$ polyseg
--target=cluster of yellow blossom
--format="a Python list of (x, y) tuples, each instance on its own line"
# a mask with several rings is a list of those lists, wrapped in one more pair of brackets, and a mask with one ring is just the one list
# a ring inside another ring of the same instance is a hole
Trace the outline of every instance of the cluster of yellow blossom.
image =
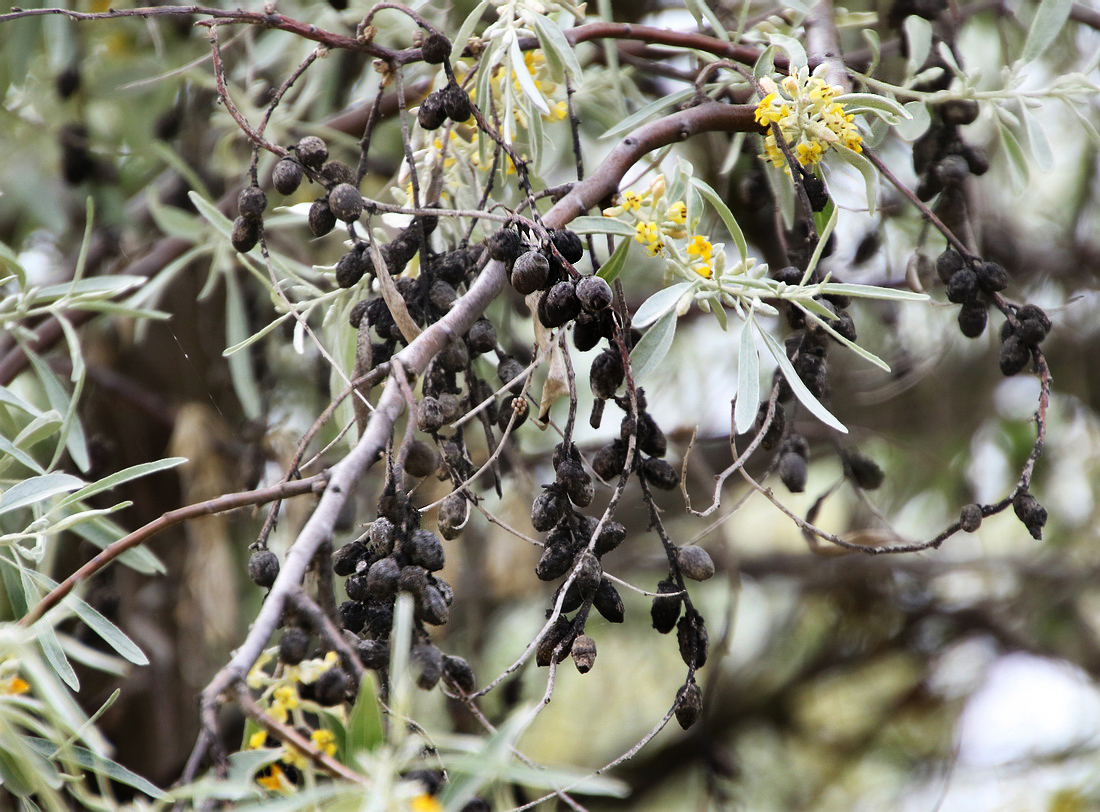
[[(769, 77), (761, 78), (760, 85), (766, 94), (756, 106), (755, 121), (766, 126), (776, 124), (802, 167), (819, 164), (828, 148), (841, 145), (855, 152), (862, 152), (862, 137), (854, 122), (854, 116), (845, 112), (842, 104), (835, 100), (844, 90), (838, 86), (830, 85), (820, 76), (803, 67), (777, 83)], [(773, 133), (769, 133), (765, 140), (765, 156), (775, 167), (790, 169)]]
[[(265, 668), (274, 659), (273, 651), (268, 651), (261, 656), (248, 674), (247, 683), (250, 688), (262, 691), (260, 701), (266, 703), (265, 714), (280, 724), (291, 724), (299, 729), (304, 725), (298, 688), (299, 684), (311, 684), (339, 662), (339, 656), (331, 650), (322, 658), (305, 660), (295, 665), (280, 664), (272, 675)], [(269, 790), (288, 795), (295, 791), (295, 784), (288, 776), (285, 768), (289, 766), (302, 771), (307, 765), (308, 759), (302, 752), (285, 745), (279, 747), (279, 759), (257, 775), (257, 783)], [(310, 738), (316, 748), (331, 757), (336, 754), (336, 740), (332, 731), (322, 728), (311, 730)], [(248, 737), (247, 749), (263, 749), (267, 747), (268, 733), (264, 730), (258, 730)]]
[[(651, 256), (675, 256), (678, 252), (671, 251), (667, 240), (680, 241), (688, 238), (687, 205), (683, 200), (669, 201), (665, 200), (666, 182), (663, 175), (658, 175), (644, 192), (626, 191), (619, 196), (616, 205), (603, 210), (603, 216), (617, 218), (626, 215), (634, 220), (635, 241), (644, 246), (647, 254)], [(714, 271), (713, 259), (715, 248), (706, 236), (692, 235), (686, 247), (688, 268), (703, 277), (712, 278)]]

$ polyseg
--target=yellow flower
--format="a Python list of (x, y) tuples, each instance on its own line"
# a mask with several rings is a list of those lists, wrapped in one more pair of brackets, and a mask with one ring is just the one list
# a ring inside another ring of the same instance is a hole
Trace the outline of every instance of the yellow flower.
[(412, 799), (409, 806), (410, 812), (442, 812), (443, 808), (442, 804), (434, 797), (426, 793), (417, 796)]
[(686, 224), (686, 203), (683, 201), (677, 201), (670, 206), (666, 212), (666, 218), (673, 223), (681, 225)]
[(713, 245), (707, 238), (701, 235), (695, 235), (692, 240), (688, 245), (686, 249), (689, 256), (695, 256), (699, 257), (705, 261), (709, 261), (713, 254)]
[(248, 742), (247, 749), (260, 749), (265, 746), (267, 738), (267, 733), (263, 730), (258, 730), (249, 737)]
[(289, 710), (293, 710), (299, 707), (299, 699), (296, 687), (292, 685), (281, 685), (274, 690), (273, 695), (275, 702), (282, 704)]
[(30, 684), (18, 676), (14, 676), (0, 681), (0, 696), (12, 696), (24, 694), (30, 690)]
[(260, 776), (256, 778), (257, 782), (266, 789), (286, 795), (292, 794), (295, 790), (294, 784), (290, 782), (283, 770), (276, 763), (269, 766), (269, 774), (265, 776)]
[(337, 749), (335, 741), (335, 737), (331, 730), (324, 729), (318, 729), (311, 732), (311, 739), (316, 747), (330, 757), (335, 755)]
[(658, 225), (654, 222), (643, 222), (637, 224), (635, 228), (635, 240), (645, 246), (647, 253), (651, 256), (656, 256), (664, 247), (664, 245)]
[(817, 164), (822, 160), (823, 150), (820, 142), (815, 141), (813, 142), (801, 142), (796, 145), (795, 153), (801, 165), (806, 166)]

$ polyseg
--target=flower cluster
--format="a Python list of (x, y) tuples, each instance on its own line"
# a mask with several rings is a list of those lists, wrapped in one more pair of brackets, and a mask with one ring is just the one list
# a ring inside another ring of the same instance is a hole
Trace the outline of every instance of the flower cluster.
[[(776, 124), (801, 165), (809, 167), (820, 163), (828, 149), (840, 145), (856, 152), (862, 151), (862, 137), (854, 122), (854, 115), (846, 114), (843, 106), (837, 99), (843, 91), (839, 86), (830, 85), (819, 75), (821, 68), (811, 74), (806, 66), (786, 77), (778, 84), (768, 76), (761, 79), (760, 84), (766, 94), (756, 106), (755, 121), (766, 126)], [(774, 133), (769, 133), (765, 140), (765, 156), (775, 167), (789, 170), (783, 153), (776, 141)]]
[[(604, 216), (617, 218), (627, 216), (634, 221), (634, 240), (643, 246), (649, 256), (664, 256), (671, 264), (691, 271), (705, 278), (713, 278), (715, 270), (715, 259), (722, 256), (721, 245), (715, 247), (705, 235), (690, 234), (687, 207), (683, 200), (670, 201), (666, 200), (666, 182), (663, 175), (658, 175), (644, 192), (625, 191), (619, 197), (616, 205), (603, 211)], [(689, 240), (684, 247), (687, 255), (682, 254), (676, 241)]]

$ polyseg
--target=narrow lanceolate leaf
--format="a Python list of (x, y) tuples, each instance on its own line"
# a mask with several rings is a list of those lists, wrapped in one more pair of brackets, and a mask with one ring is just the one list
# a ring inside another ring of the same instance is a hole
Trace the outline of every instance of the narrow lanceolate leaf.
[(113, 488), (128, 481), (160, 471), (170, 469), (186, 462), (188, 458), (180, 457), (172, 457), (164, 459), (132, 466), (105, 477), (80, 489), (61, 502), (63, 506), (87, 499), (96, 494)]
[(636, 232), (635, 227), (619, 220), (610, 217), (594, 216), (583, 216), (570, 221), (569, 229), (580, 235), (593, 234), (605, 234), (633, 238)]
[(357, 756), (375, 750), (383, 741), (384, 731), (377, 697), (378, 687), (377, 679), (373, 673), (369, 671), (364, 673), (355, 704), (349, 714), (346, 728), (345, 749), (342, 759), (343, 763), (353, 765), (357, 764)]
[(57, 472), (29, 478), (18, 483), (10, 488), (0, 496), (0, 515), (24, 507), (43, 501), (55, 495), (74, 491), (84, 486), (84, 481), (72, 475)]
[(760, 334), (798, 400), (816, 417), (827, 425), (842, 433), (847, 433), (847, 429), (809, 390), (801, 380), (786, 354), (784, 349), (774, 337), (766, 330), (756, 325)]
[(37, 639), (50, 665), (59, 678), (73, 691), (79, 691), (80, 681), (62, 649), (51, 624), (40, 621), (34, 625)]
[(930, 297), (926, 294), (913, 292), (909, 290), (888, 288), (876, 286), (847, 283), (836, 283), (828, 282), (815, 287), (820, 294), (834, 294), (845, 295), (853, 297), (901, 301), (927, 301)]
[(97, 634), (121, 656), (127, 660), (137, 665), (143, 666), (148, 664), (149, 660), (137, 645), (123, 632), (105, 617), (86, 602), (70, 595), (63, 601), (63, 605), (70, 609), (90, 628)]
[(192, 190), (187, 195), (200, 214), (219, 232), (228, 240), (232, 236), (233, 222), (228, 218), (213, 204)]
[(713, 188), (698, 178), (692, 177), (691, 183), (714, 209), (719, 215), (727, 229), (739, 252), (742, 261), (746, 260), (748, 255), (747, 244), (743, 233), (733, 214), (727, 205), (718, 195)]
[(754, 335), (755, 320), (751, 316), (742, 327), (738, 361), (738, 378), (737, 397), (734, 409), (734, 426), (736, 434), (743, 434), (753, 427), (760, 401), (759, 358)]
[(640, 381), (658, 367), (670, 349), (676, 328), (677, 314), (674, 309), (670, 309), (652, 325), (631, 352), (631, 364), (635, 381)]
[(625, 264), (630, 248), (632, 240), (627, 239), (623, 239), (617, 247), (607, 262), (602, 265), (597, 273), (598, 276), (608, 282), (611, 282), (620, 275)]
[(523, 92), (537, 109), (544, 115), (550, 115), (550, 109), (535, 84), (533, 78), (528, 70), (518, 43), (518, 38), (512, 35), (509, 46), (509, 53), (512, 64), (513, 73)]
[(658, 291), (651, 296), (637, 309), (632, 320), (633, 327), (643, 328), (653, 323), (674, 307), (681, 297), (693, 287), (694, 283), (690, 282), (680, 282)]
[(658, 99), (645, 105), (623, 120), (617, 125), (607, 130), (601, 135), (602, 139), (611, 138), (631, 131), (660, 113), (670, 108), (675, 107), (694, 97), (695, 88), (687, 88)]
[[(573, 50), (561, 29), (549, 18), (536, 14), (534, 20), (537, 34), (548, 63), (553, 69), (555, 61), (576, 85), (582, 78), (582, 69)], [(561, 77), (555, 69), (555, 80), (560, 81)]]
[(1073, 5), (1073, 0), (1042, 0), (1031, 24), (1021, 57), (1024, 62), (1029, 62), (1046, 52), (1063, 27), (1068, 18)]
[(864, 178), (866, 196), (869, 214), (875, 216), (877, 205), (877, 184), (878, 176), (874, 167), (868, 159), (861, 154), (853, 151), (841, 144), (835, 144), (835, 155), (858, 170)]

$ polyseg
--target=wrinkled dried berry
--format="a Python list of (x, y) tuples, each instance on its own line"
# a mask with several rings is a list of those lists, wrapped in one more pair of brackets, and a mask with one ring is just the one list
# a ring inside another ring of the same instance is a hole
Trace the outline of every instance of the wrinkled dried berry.
[(511, 275), (511, 282), (516, 291), (523, 295), (528, 295), (542, 288), (546, 283), (549, 273), (549, 263), (545, 256), (537, 251), (528, 251), (518, 256), (513, 265)]
[(627, 454), (627, 444), (620, 440), (614, 440), (613, 442), (601, 447), (592, 460), (592, 467), (595, 473), (603, 480), (611, 480), (616, 479), (622, 474), (625, 467)]
[(266, 194), (258, 186), (250, 186), (242, 189), (238, 196), (238, 212), (240, 216), (249, 219), (256, 220), (261, 218), (267, 204)]
[(977, 275), (968, 268), (963, 268), (953, 274), (947, 285), (947, 297), (950, 302), (961, 304), (972, 298), (978, 290)]
[(975, 532), (980, 528), (983, 518), (982, 508), (976, 504), (968, 504), (961, 509), (959, 523), (962, 530), (969, 533)]
[(682, 598), (679, 587), (673, 582), (669, 580), (663, 580), (658, 583), (657, 591), (659, 595), (653, 598), (651, 609), (652, 627), (662, 634), (670, 633), (676, 626), (682, 609)]
[(347, 597), (354, 601), (365, 602), (373, 597), (368, 587), (368, 580), (366, 574), (353, 574), (346, 579), (344, 586)]
[(330, 209), (327, 200), (317, 200), (311, 206), (308, 215), (308, 223), (311, 231), (315, 237), (320, 237), (324, 236), (333, 230), (337, 221), (336, 217)]
[(1010, 335), (1002, 342), (999, 354), (999, 365), (1003, 375), (1012, 376), (1023, 370), (1031, 359), (1031, 351), (1028, 345), (1023, 342), (1015, 335)]
[(1019, 322), (1019, 327), (1016, 332), (1019, 339), (1026, 344), (1037, 345), (1048, 335), (1052, 326), (1051, 320), (1044, 310), (1034, 305), (1029, 304), (1020, 308), (1016, 315)]
[(597, 538), (594, 548), (595, 554), (601, 557), (614, 550), (625, 540), (626, 534), (626, 527), (619, 522), (609, 521), (604, 523)]
[(556, 469), (556, 480), (565, 490), (571, 501), (579, 507), (585, 507), (590, 504), (594, 495), (594, 491), (591, 478), (585, 471), (582, 464), (577, 460), (569, 458), (560, 462)]
[(940, 116), (944, 123), (951, 125), (967, 125), (974, 122), (977, 118), (979, 113), (979, 103), (970, 99), (953, 99), (944, 102), (939, 107)]
[(983, 262), (976, 266), (977, 281), (981, 289), (990, 292), (998, 292), (1008, 288), (1009, 278), (1007, 271), (1000, 265), (994, 262)]
[(311, 635), (299, 628), (292, 627), (285, 630), (279, 640), (279, 661), (287, 665), (297, 665), (306, 657), (311, 641)]
[(580, 261), (584, 253), (583, 245), (580, 237), (573, 231), (566, 229), (558, 229), (550, 233), (551, 241), (557, 250), (567, 262), (574, 263)]
[(589, 312), (581, 312), (574, 321), (573, 334), (574, 345), (580, 352), (586, 352), (596, 347), (604, 336), (604, 331), (601, 317)]
[(472, 114), (472, 104), (468, 93), (453, 81), (442, 90), (443, 108), (447, 116), (456, 123), (462, 123), (468, 120)]
[(694, 681), (681, 687), (677, 697), (676, 718), (682, 729), (687, 730), (697, 722), (702, 712), (702, 700), (701, 689)]
[(803, 493), (807, 483), (807, 462), (805, 457), (793, 452), (787, 452), (782, 454), (779, 465), (779, 474), (782, 482), (791, 493)]
[[(777, 402), (773, 414), (772, 420), (761, 442), (761, 447), (767, 450), (774, 449), (782, 439), (785, 426), (785, 410), (782, 404)], [(758, 433), (763, 426), (767, 416), (768, 404), (763, 402), (759, 407), (755, 429)]]
[(625, 376), (625, 372), (620, 355), (617, 349), (607, 348), (594, 359), (590, 372), (590, 387), (595, 396), (602, 399), (610, 399), (622, 384)]
[(977, 338), (983, 333), (988, 321), (988, 313), (986, 303), (977, 299), (964, 302), (959, 311), (957, 319), (961, 333), (968, 338)]
[(954, 250), (949, 248), (939, 255), (936, 260), (936, 271), (939, 278), (945, 285), (949, 283), (953, 275), (964, 267), (965, 263), (961, 255)]
[(588, 673), (594, 665), (597, 653), (595, 641), (591, 637), (581, 634), (575, 639), (571, 647), (571, 655), (578, 672), (582, 674)]
[(392, 597), (396, 594), (398, 582), (401, 572), (401, 567), (395, 558), (385, 557), (372, 564), (366, 574), (366, 588), (370, 597), (376, 600), (384, 600)]
[(417, 406), (416, 418), (418, 430), (428, 433), (435, 432), (445, 424), (443, 405), (437, 398), (428, 396), (423, 398)]
[(274, 166), (272, 177), (273, 185), (277, 192), (285, 196), (292, 195), (298, 190), (303, 178), (303, 171), (301, 166), (298, 162), (288, 158), (283, 158)]
[(583, 600), (592, 600), (600, 584), (602, 576), (602, 568), (596, 556), (590, 552), (585, 551), (579, 554), (577, 565), (577, 574), (574, 582)]
[(524, 245), (522, 237), (515, 228), (502, 228), (491, 236), (486, 243), (492, 259), (506, 263), (513, 263), (524, 253)]
[(443, 125), (447, 118), (442, 91), (437, 91), (428, 95), (420, 105), (417, 116), (418, 122), (424, 130), (434, 130)]
[(261, 231), (261, 221), (240, 216), (235, 219), (231, 236), (231, 243), (234, 249), (241, 253), (246, 253), (256, 246), (259, 240)]
[(437, 525), (443, 538), (449, 540), (456, 538), (468, 520), (470, 507), (467, 498), (461, 493), (452, 493), (444, 499), (440, 506), (437, 521)]
[(328, 195), (328, 202), (331, 212), (340, 220), (347, 222), (354, 222), (359, 219), (363, 209), (363, 202), (361, 194), (357, 188), (350, 183), (343, 182), (335, 186)]
[(641, 462), (641, 473), (653, 487), (664, 490), (674, 490), (680, 482), (680, 475), (666, 460), (653, 457), (648, 457)]
[(392, 521), (380, 515), (371, 525), (369, 532), (369, 537), (374, 550), (381, 555), (387, 555), (393, 551), (396, 535), (396, 530)]
[(429, 530), (420, 529), (413, 532), (404, 546), (403, 551), (411, 563), (421, 567), (430, 572), (440, 571), (444, 565), (444, 552), (441, 540), (436, 534)]
[(524, 374), (525, 366), (517, 360), (511, 356), (505, 356), (501, 358), (497, 368), (497, 373), (500, 383), (504, 385), (509, 385), (509, 391), (515, 395), (520, 395), (525, 378)]
[(465, 693), (472, 693), (476, 687), (476, 679), (472, 668), (464, 658), (453, 655), (444, 655), (443, 662), (443, 675), (451, 684)]
[(313, 699), (320, 705), (327, 707), (335, 706), (343, 702), (348, 691), (352, 686), (352, 681), (347, 673), (342, 668), (332, 667), (320, 675), (314, 683), (313, 688)]
[[(573, 623), (560, 615), (555, 623), (547, 632), (536, 649), (536, 662), (538, 666), (543, 667), (549, 666), (552, 660), (560, 663), (568, 653), (575, 638), (573, 631)], [(555, 659), (554, 652), (561, 644), (561, 648)]]
[(698, 613), (691, 612), (680, 619), (677, 624), (677, 637), (680, 654), (685, 664), (696, 669), (702, 668), (706, 664), (709, 639), (703, 619)]
[(618, 592), (610, 580), (603, 577), (592, 599), (594, 607), (605, 619), (612, 623), (623, 623), (625, 616), (625, 608), (622, 600)]
[(360, 561), (365, 561), (368, 557), (367, 547), (360, 541), (353, 541), (344, 545), (335, 551), (332, 556), (333, 571), (337, 576), (345, 577), (356, 572)]
[(319, 179), (326, 188), (331, 190), (340, 185), (346, 184), (354, 186), (356, 179), (355, 173), (348, 164), (342, 161), (334, 160), (324, 164), (318, 172)]
[(452, 45), (449, 39), (444, 35), (438, 32), (431, 34), (425, 38), (421, 46), (421, 55), (424, 61), (429, 64), (441, 64), (450, 57), (452, 49)]
[(572, 281), (561, 281), (552, 286), (542, 297), (539, 304), (539, 318), (546, 327), (554, 328), (562, 326), (576, 317), (581, 311), (581, 304), (576, 292), (576, 288)]
[(556, 544), (552, 545), (548, 543), (543, 552), (535, 569), (536, 576), (543, 581), (554, 581), (566, 574), (572, 566), (574, 555), (570, 548), (562, 544)]
[(433, 585), (429, 584), (423, 588), (416, 597), (415, 618), (425, 623), (438, 626), (445, 625), (449, 618), (449, 607), (441, 591)]
[(475, 321), (468, 331), (466, 339), (471, 354), (481, 354), (493, 351), (497, 345), (497, 332), (491, 321), (483, 317)]
[(603, 310), (609, 307), (612, 301), (613, 295), (610, 285), (603, 279), (594, 275), (582, 277), (576, 284), (576, 292), (582, 306), (585, 310), (593, 312)]
[(389, 652), (387, 643), (381, 640), (365, 639), (359, 641), (357, 645), (357, 653), (361, 663), (365, 668), (377, 671), (384, 670), (389, 664)]
[(414, 477), (421, 478), (429, 476), (436, 472), (439, 462), (439, 457), (434, 447), (423, 441), (413, 440), (407, 447), (404, 465), (405, 472)]
[(261, 550), (253, 553), (248, 562), (248, 573), (251, 580), (258, 586), (269, 589), (274, 583), (280, 571), (280, 566), (278, 556), (269, 550)]
[(884, 480), (884, 473), (882, 469), (875, 461), (856, 450), (848, 450), (844, 456), (847, 468), (853, 481), (861, 488), (865, 490), (874, 490), (881, 486)]
[(560, 489), (556, 487), (549, 487), (536, 497), (532, 505), (531, 521), (534, 529), (539, 532), (545, 532), (551, 529), (564, 516), (568, 506), (568, 501)]
[(959, 155), (948, 155), (939, 161), (933, 170), (941, 183), (946, 187), (959, 186), (970, 174), (969, 166), (965, 158)]
[(344, 288), (349, 288), (357, 284), (364, 275), (373, 272), (374, 268), (371, 260), (369, 247), (364, 243), (358, 243), (338, 260), (335, 272), (335, 278), (338, 285)]
[(340, 627), (354, 634), (359, 633), (363, 628), (368, 616), (368, 612), (366, 608), (361, 602), (350, 600), (342, 603), (338, 608)]
[(316, 136), (305, 136), (296, 144), (295, 151), (302, 164), (311, 169), (318, 170), (328, 158), (328, 151), (327, 146), (323, 140)]
[(439, 681), (442, 675), (444, 665), (443, 654), (436, 646), (429, 644), (420, 644), (412, 648), (409, 657), (417, 686), (424, 690), (431, 690)]
[(698, 581), (706, 581), (715, 574), (715, 566), (711, 557), (704, 548), (693, 546), (677, 547), (675, 553), (677, 564), (681, 572), (685, 577)]
[(1038, 540), (1042, 540), (1042, 531), (1048, 519), (1048, 513), (1031, 494), (1025, 492), (1017, 495), (1013, 501), (1014, 512), (1019, 520), (1025, 525), (1032, 537)]

